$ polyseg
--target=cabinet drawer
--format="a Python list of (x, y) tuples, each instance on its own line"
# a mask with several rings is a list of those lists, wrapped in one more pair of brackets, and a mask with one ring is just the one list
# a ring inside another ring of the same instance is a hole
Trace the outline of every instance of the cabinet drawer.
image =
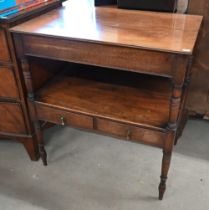
[(163, 140), (165, 133), (148, 129), (138, 127), (121, 123), (116, 122), (103, 119), (97, 119), (96, 122), (96, 129), (101, 132), (107, 133), (117, 137), (132, 141), (140, 142), (160, 147), (164, 146), (163, 145)]
[(8, 47), (7, 42), (4, 31), (2, 30), (0, 30), (0, 60), (6, 62), (10, 61), (10, 56)]
[(0, 126), (0, 132), (11, 133), (22, 134), (26, 134), (26, 129), (24, 121), (23, 113), (20, 105), (15, 103), (8, 103), (0, 102), (0, 113), (1, 117)]
[(8, 69), (10, 68), (0, 66), (0, 97), (11, 98), (15, 98), (15, 99), (19, 98), (18, 90), (12, 69)]
[(36, 106), (37, 114), (39, 119), (45, 121), (51, 122), (57, 124), (64, 125), (68, 125), (82, 128), (91, 129), (93, 128), (93, 118), (89, 116), (84, 115), (71, 112), (67, 111), (59, 110), (60, 109), (50, 107), (37, 103)]

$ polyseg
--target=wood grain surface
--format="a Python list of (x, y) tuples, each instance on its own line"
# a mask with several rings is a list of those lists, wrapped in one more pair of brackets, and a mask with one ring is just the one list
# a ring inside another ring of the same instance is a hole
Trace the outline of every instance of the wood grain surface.
[(54, 10), (44, 15), (12, 28), (12, 31), (37, 35), (43, 35), (57, 37), (62, 37), (68, 39), (72, 39), (107, 43), (117, 45), (127, 45), (137, 48), (154, 49), (160, 51), (169, 51), (178, 53), (191, 54), (193, 50), (195, 42), (202, 19), (202, 16), (197, 16), (178, 14), (162, 13), (138, 11), (119, 9), (113, 6), (107, 7), (95, 7), (88, 2), (90, 1), (83, 1), (82, 7), (77, 1), (74, 0), (68, 1), (66, 6), (62, 8)]
[[(169, 103), (170, 93), (169, 82), (161, 80), (157, 81), (156, 80), (143, 82), (136, 88), (123, 85), (110, 84), (76, 77), (65, 77), (60, 78), (44, 88), (38, 93), (38, 101), (44, 104), (62, 109), (68, 110), (92, 116), (97, 116), (135, 124), (147, 126), (151, 126), (161, 128), (165, 127), (169, 117)], [(153, 91), (153, 85), (155, 88)]]

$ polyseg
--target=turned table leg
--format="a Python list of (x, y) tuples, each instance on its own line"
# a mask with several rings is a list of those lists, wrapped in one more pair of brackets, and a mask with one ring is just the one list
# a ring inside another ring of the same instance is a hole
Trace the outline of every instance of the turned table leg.
[(162, 164), (161, 173), (161, 178), (159, 186), (159, 200), (162, 200), (166, 189), (166, 184), (168, 173), (170, 166), (171, 159), (172, 153), (175, 137), (175, 131), (171, 129), (168, 131), (167, 138), (166, 138), (164, 143), (163, 154)]
[(38, 120), (35, 124), (36, 133), (37, 137), (39, 150), (40, 156), (42, 160), (44, 166), (47, 166), (47, 155), (44, 144), (43, 135), (43, 131), (41, 129), (40, 123)]
[(161, 178), (160, 176), (161, 180), (159, 186), (159, 200), (162, 200), (166, 189), (166, 182), (169, 168), (171, 159), (171, 154), (167, 154), (164, 150), (163, 154), (162, 165)]
[[(184, 101), (182, 101), (182, 98), (183, 88), (185, 85), (185, 78), (186, 74), (189, 74), (188, 64), (188, 60), (186, 59), (182, 56), (183, 57), (175, 57), (175, 63), (173, 71), (172, 86), (172, 93), (170, 97), (169, 122), (168, 120), (167, 131), (167, 137), (164, 139), (163, 152), (162, 166), (161, 173), (161, 180), (159, 186), (159, 200), (162, 200), (166, 189), (166, 182), (171, 160), (172, 152), (175, 140), (178, 138), (177, 134), (177, 128), (179, 127), (179, 123), (178, 119), (180, 114), (181, 114), (179, 111), (181, 107), (181, 105), (184, 105)], [(182, 109), (183, 111), (183, 106)]]

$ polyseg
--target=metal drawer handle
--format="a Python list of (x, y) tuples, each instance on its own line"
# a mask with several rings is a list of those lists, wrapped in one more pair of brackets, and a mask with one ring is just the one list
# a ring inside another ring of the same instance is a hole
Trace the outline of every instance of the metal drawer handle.
[(61, 125), (64, 126), (65, 124), (65, 119), (62, 115), (60, 118), (61, 122)]
[(131, 130), (130, 128), (127, 130), (126, 139), (129, 140), (131, 139), (131, 133), (132, 135)]

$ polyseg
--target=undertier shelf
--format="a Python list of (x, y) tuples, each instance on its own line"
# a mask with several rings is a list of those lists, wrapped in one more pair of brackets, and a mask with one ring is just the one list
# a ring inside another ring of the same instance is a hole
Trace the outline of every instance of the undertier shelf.
[(85, 114), (91, 116), (100, 117), (136, 125), (141, 125), (159, 128), (165, 128), (169, 117), (169, 110), (171, 87), (168, 79), (162, 78), (154, 78), (149, 76), (139, 75), (140, 74), (122, 72), (114, 73), (110, 71), (106, 74), (101, 71), (96, 73), (89, 73), (86, 69), (81, 76), (76, 70), (76, 73), (68, 73), (58, 77), (48, 84), (43, 87), (37, 94), (37, 102), (48, 106)]

